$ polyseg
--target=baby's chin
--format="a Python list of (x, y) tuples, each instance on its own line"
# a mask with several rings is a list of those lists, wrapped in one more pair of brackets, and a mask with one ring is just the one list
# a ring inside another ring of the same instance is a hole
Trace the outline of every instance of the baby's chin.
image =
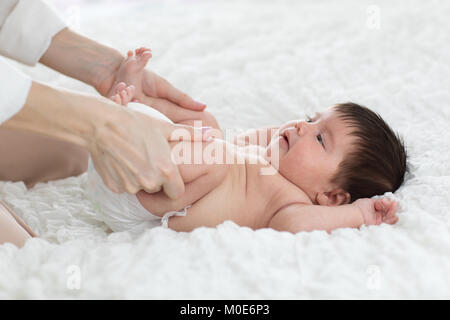
[(291, 180), (288, 178), (289, 174), (289, 168), (292, 166), (288, 163), (290, 159), (286, 157), (287, 152), (284, 150), (279, 150), (278, 154), (271, 154), (270, 151), (271, 149), (267, 148), (266, 151), (266, 160), (270, 163), (272, 167), (276, 169), (278, 173), (288, 180)]
[(289, 149), (289, 148), (288, 144), (284, 138), (280, 136), (270, 142), (270, 144), (266, 147), (267, 155), (272, 158), (272, 153), (275, 157), (277, 156), (280, 158), (284, 156), (285, 156)]

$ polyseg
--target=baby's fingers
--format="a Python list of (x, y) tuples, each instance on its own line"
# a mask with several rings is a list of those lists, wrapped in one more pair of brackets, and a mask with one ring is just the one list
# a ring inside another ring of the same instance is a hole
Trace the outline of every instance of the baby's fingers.
[(382, 222), (389, 224), (393, 224), (397, 222), (398, 221), (398, 217), (396, 215), (398, 204), (396, 201), (387, 198), (383, 198), (381, 199), (377, 199), (374, 203), (374, 207), (376, 211), (376, 218), (377, 216), (377, 219), (379, 214), (382, 218)]
[(389, 224), (394, 224), (398, 221), (398, 217), (396, 216), (392, 217), (388, 219), (386, 219), (382, 222)]
[(382, 213), (387, 214), (395, 201), (392, 200), (387, 198), (383, 198), (375, 200), (375, 205), (374, 205), (376, 210), (379, 211), (384, 212)]
[(384, 210), (384, 206), (382, 202), (382, 199), (378, 199), (376, 200), (375, 201), (374, 206), (376, 211), (383, 212)]
[(396, 212), (397, 212), (398, 204), (396, 201), (392, 201), (387, 209), (386, 215), (387, 217), (391, 217), (395, 216)]
[(398, 217), (396, 215), (397, 210), (398, 206), (398, 203), (394, 201), (392, 201), (387, 211), (384, 215), (383, 220), (385, 223), (392, 224), (396, 223), (398, 221)]

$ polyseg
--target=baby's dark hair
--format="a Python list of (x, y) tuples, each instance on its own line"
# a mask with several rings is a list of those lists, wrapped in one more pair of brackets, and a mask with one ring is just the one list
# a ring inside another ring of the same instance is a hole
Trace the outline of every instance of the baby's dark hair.
[(350, 194), (351, 198), (350, 203), (360, 198), (369, 198), (376, 195), (381, 195), (387, 192), (394, 192), (401, 186), (404, 180), (405, 173), (409, 171), (406, 149), (402, 138), (391, 129), (381, 117), (380, 115), (363, 106), (350, 102), (335, 105), (333, 109), (335, 110), (339, 118), (345, 121), (351, 127), (352, 131), (351, 135), (356, 137), (354, 148), (344, 159), (339, 165), (336, 173), (332, 179), (332, 183), (336, 184)]

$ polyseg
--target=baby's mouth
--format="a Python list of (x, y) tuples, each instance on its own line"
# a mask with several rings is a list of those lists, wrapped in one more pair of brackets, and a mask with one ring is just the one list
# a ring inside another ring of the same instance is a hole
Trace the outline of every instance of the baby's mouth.
[(287, 144), (288, 150), (289, 148), (289, 140), (286, 134), (287, 133), (283, 133), (281, 137), (283, 138), (281, 139), (285, 139), (284, 140)]

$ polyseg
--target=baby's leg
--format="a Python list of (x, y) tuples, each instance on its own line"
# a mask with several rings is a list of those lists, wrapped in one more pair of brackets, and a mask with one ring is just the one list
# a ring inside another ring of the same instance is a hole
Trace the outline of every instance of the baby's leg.
[[(154, 98), (144, 95), (139, 96), (134, 96), (133, 101), (142, 103), (152, 107), (165, 115), (175, 123), (179, 123), (193, 125), (194, 121), (201, 121), (201, 126), (209, 126), (218, 129), (220, 129), (216, 119), (212, 114), (206, 111), (195, 111), (183, 108), (176, 105), (165, 99)], [(142, 92), (142, 82), (145, 66), (152, 55), (150, 49), (144, 48), (135, 49), (135, 53), (129, 50), (127, 57), (122, 63), (117, 73), (116, 83), (108, 94), (107, 96), (111, 98), (117, 94), (117, 88), (122, 82), (122, 86), (131, 85), (135, 87), (137, 92)], [(114, 100), (115, 101), (120, 104), (118, 96)]]
[[(144, 48), (140, 48), (135, 50), (135, 55), (132, 51), (128, 51), (127, 57), (121, 64), (118, 69), (117, 74), (116, 81), (111, 90), (106, 96), (110, 97), (114, 95), (117, 87), (120, 82), (126, 83), (128, 86), (132, 85), (138, 90), (136, 91), (142, 93), (142, 81), (145, 67), (148, 61), (152, 55), (150, 49)], [(135, 96), (136, 102), (141, 102), (142, 96)]]

